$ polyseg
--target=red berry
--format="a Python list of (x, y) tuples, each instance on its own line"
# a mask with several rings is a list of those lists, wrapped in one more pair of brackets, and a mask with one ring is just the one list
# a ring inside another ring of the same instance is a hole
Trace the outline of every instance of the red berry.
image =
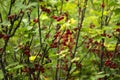
[(111, 35), (107, 35), (109, 39), (110, 38), (113, 37)]
[(105, 62), (105, 66), (110, 66), (111, 64), (111, 60), (106, 60)]
[(38, 22), (38, 19), (34, 19), (33, 22), (36, 23)]
[(50, 34), (48, 32), (45, 37), (48, 38), (50, 37)]
[(4, 40), (8, 40), (9, 38), (9, 36), (8, 35), (4, 35), (3, 38)]
[(93, 42), (97, 45), (99, 45), (98, 41)]
[(104, 45), (104, 43), (99, 44), (103, 47)]
[(88, 45), (86, 46), (87, 50), (90, 46)]
[(51, 46), (49, 47), (53, 48), (57, 48), (57, 42), (55, 42), (49, 45)]
[(62, 17), (58, 17), (57, 20), (58, 22), (62, 20), (63, 18), (64, 20), (64, 16), (60, 16)]
[(110, 58), (114, 57), (112, 56), (114, 55), (110, 52), (108, 52), (107, 56)]
[(58, 31), (57, 32), (56, 34), (60, 34), (62, 32)]
[(93, 41), (93, 39), (91, 38), (89, 38), (89, 43), (92, 43)]
[(100, 35), (106, 37), (107, 35), (108, 34), (104, 33)]
[(66, 42), (62, 42), (63, 46), (67, 46)]
[(105, 4), (103, 2), (101, 6), (103, 9), (105, 6)]
[(94, 28), (96, 26), (92, 23), (91, 22), (89, 27), (91, 28)]
[(41, 7), (42, 11), (47, 12), (45, 13), (50, 13), (50, 9), (44, 8), (46, 7)]
[(3, 38), (4, 35), (1, 33), (0, 34), (0, 38)]
[(102, 78), (98, 78), (98, 80), (102, 80)]
[(38, 71), (39, 69), (39, 64), (35, 64), (35, 70)]
[(52, 16), (51, 18), (55, 19), (59, 18), (57, 16)]
[(40, 66), (40, 70), (43, 74), (45, 71), (45, 70), (43, 66)]
[(117, 27), (116, 32), (120, 32), (120, 28), (118, 28)]
[(45, 11), (46, 13), (50, 13), (50, 9), (47, 9), (46, 7)]
[(22, 72), (29, 72), (29, 69), (25, 66), (22, 70)]
[(24, 52), (24, 54), (27, 54), (25, 55), (30, 56), (30, 50), (26, 49)]
[(68, 38), (63, 38), (63, 42), (67, 42), (68, 40)]
[(71, 36), (72, 32), (68, 29), (66, 30), (66, 34), (70, 34)]
[(112, 63), (110, 66), (110, 68), (111, 68), (115, 69), (116, 67), (116, 63)]
[(56, 32), (56, 34), (54, 36), (55, 40), (60, 34), (60, 31)]
[(8, 20), (11, 20), (12, 18), (12, 16), (10, 14), (8, 17)]
[(83, 65), (77, 62), (76, 65), (77, 68), (81, 68), (82, 66)]
[(38, 79), (34, 76), (33, 75), (34, 80), (36, 80)]
[(57, 34), (55, 34), (54, 36), (55, 40), (59, 35)]
[(17, 15), (15, 14), (11, 15), (8, 15), (8, 20), (10, 20), (14, 19)]

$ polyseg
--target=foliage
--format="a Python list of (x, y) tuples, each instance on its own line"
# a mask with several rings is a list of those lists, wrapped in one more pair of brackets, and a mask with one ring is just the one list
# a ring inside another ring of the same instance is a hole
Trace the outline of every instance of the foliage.
[(5, 80), (118, 80), (120, 77), (119, 75), (120, 71), (120, 20), (119, 16), (120, 10), (120, 0), (0, 0), (0, 80), (4, 79)]

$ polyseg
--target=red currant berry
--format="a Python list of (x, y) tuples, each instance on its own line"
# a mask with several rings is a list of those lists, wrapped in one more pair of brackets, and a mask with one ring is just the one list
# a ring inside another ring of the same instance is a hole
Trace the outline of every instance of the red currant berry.
[(118, 28), (117, 27), (116, 32), (120, 32), (120, 28)]
[(38, 22), (38, 19), (34, 19), (33, 22), (36, 23)]
[(57, 20), (58, 22), (62, 20), (63, 18), (64, 20), (64, 16), (60, 16), (62, 17), (58, 17)]
[(103, 4), (102, 2), (101, 7), (104, 8), (105, 6), (104, 2)]
[(3, 38), (4, 35), (1, 33), (0, 34), (0, 38)]
[(111, 64), (111, 60), (106, 60), (105, 62), (105, 66), (110, 66)]
[(116, 63), (112, 63), (110, 66), (110, 68), (111, 68), (115, 69), (116, 67)]

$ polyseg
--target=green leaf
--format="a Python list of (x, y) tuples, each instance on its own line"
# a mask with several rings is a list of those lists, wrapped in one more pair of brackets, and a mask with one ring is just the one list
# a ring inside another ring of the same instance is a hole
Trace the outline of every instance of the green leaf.
[(40, 18), (41, 20), (45, 20), (49, 18), (48, 17), (47, 14), (42, 14)]
[(33, 7), (37, 6), (37, 2), (33, 2), (31, 3), (26, 7), (28, 8), (32, 7), (35, 6)]
[(19, 2), (15, 4), (17, 5), (13, 6), (17, 9), (14, 11), (19, 10), (21, 9), (24, 10), (28, 7), (27, 6)]
[(6, 69), (10, 69), (8, 68), (15, 66), (19, 64), (18, 62), (13, 62), (15, 63), (12, 63), (7, 66), (6, 65)]
[(114, 11), (116, 15), (120, 14), (120, 8), (115, 9)]
[(12, 69), (15, 70), (23, 67), (25, 66), (21, 64), (16, 66)]
[(1, 69), (0, 71), (0, 80), (2, 80), (4, 77)]
[(72, 62), (77, 61), (81, 58), (78, 57), (75, 57), (75, 58), (70, 61)]
[(18, 69), (23, 67), (25, 65), (21, 64), (18, 64), (20, 63), (16, 62), (14, 63), (13, 63), (7, 66), (6, 69), (9, 71)]

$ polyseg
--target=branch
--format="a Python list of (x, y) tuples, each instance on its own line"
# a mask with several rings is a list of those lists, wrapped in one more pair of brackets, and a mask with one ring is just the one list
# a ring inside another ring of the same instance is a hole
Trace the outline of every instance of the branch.
[(15, 2), (15, 0), (11, 0), (9, 10), (8, 15), (10, 15), (11, 14), (12, 6)]
[(17, 25), (13, 31), (13, 32), (10, 36), (10, 37), (14, 36), (17, 30), (20, 26), (22, 19), (24, 15), (23, 13), (20, 19), (20, 20)]
[[(94, 44), (87, 52), (81, 59), (78, 64), (81, 64), (84, 59), (86, 58), (90, 51), (94, 46)], [(78, 68), (76, 68), (69, 74), (71, 74)]]
[[(80, 22), (80, 17), (79, 19), (80, 15), (81, 8), (79, 7), (80, 5), (79, 0), (78, 1), (78, 32), (76, 40), (75, 49), (74, 48), (73, 58), (74, 58), (77, 50), (78, 44), (80, 33), (82, 26), (85, 16), (85, 13), (88, 0), (85, 0), (84, 5), (85, 3), (83, 10), (82, 9), (81, 20)], [(69, 78), (70, 73), (73, 63), (71, 63), (68, 69), (67, 75), (65, 76), (67, 76), (65, 80), (68, 80)]]
[[(39, 39), (40, 43), (39, 41), (40, 45), (40, 52), (43, 46), (42, 43), (42, 39), (41, 26), (40, 21), (40, 17), (42, 13), (42, 11), (40, 12), (39, 8), (40, 10), (40, 8), (38, 3), (38, 24), (39, 30), (38, 28), (39, 35)], [(40, 69), (37, 74), (37, 80), (41, 80), (40, 75)], [(42, 59), (44, 59), (44, 56), (42, 56)], [(39, 53), (38, 52), (38, 54), (39, 54)], [(41, 63), (40, 62), (40, 64), (41, 64)]]
[[(100, 60), (99, 71), (102, 71), (103, 65), (103, 53), (102, 53), (104, 50), (104, 46), (101, 46), (101, 48), (99, 54)], [(103, 16), (105, 5), (104, 0), (102, 0), (102, 6), (101, 4), (102, 9), (102, 13), (100, 26), (100, 27), (102, 31), (104, 24), (103, 23), (104, 19), (103, 21), (104, 14)], [(104, 44), (105, 39), (103, 38), (102, 38), (100, 43), (103, 44)], [(104, 29), (103, 34), (106, 32)]]
[(4, 22), (3, 21), (2, 18), (2, 14), (0, 12), (0, 23)]

